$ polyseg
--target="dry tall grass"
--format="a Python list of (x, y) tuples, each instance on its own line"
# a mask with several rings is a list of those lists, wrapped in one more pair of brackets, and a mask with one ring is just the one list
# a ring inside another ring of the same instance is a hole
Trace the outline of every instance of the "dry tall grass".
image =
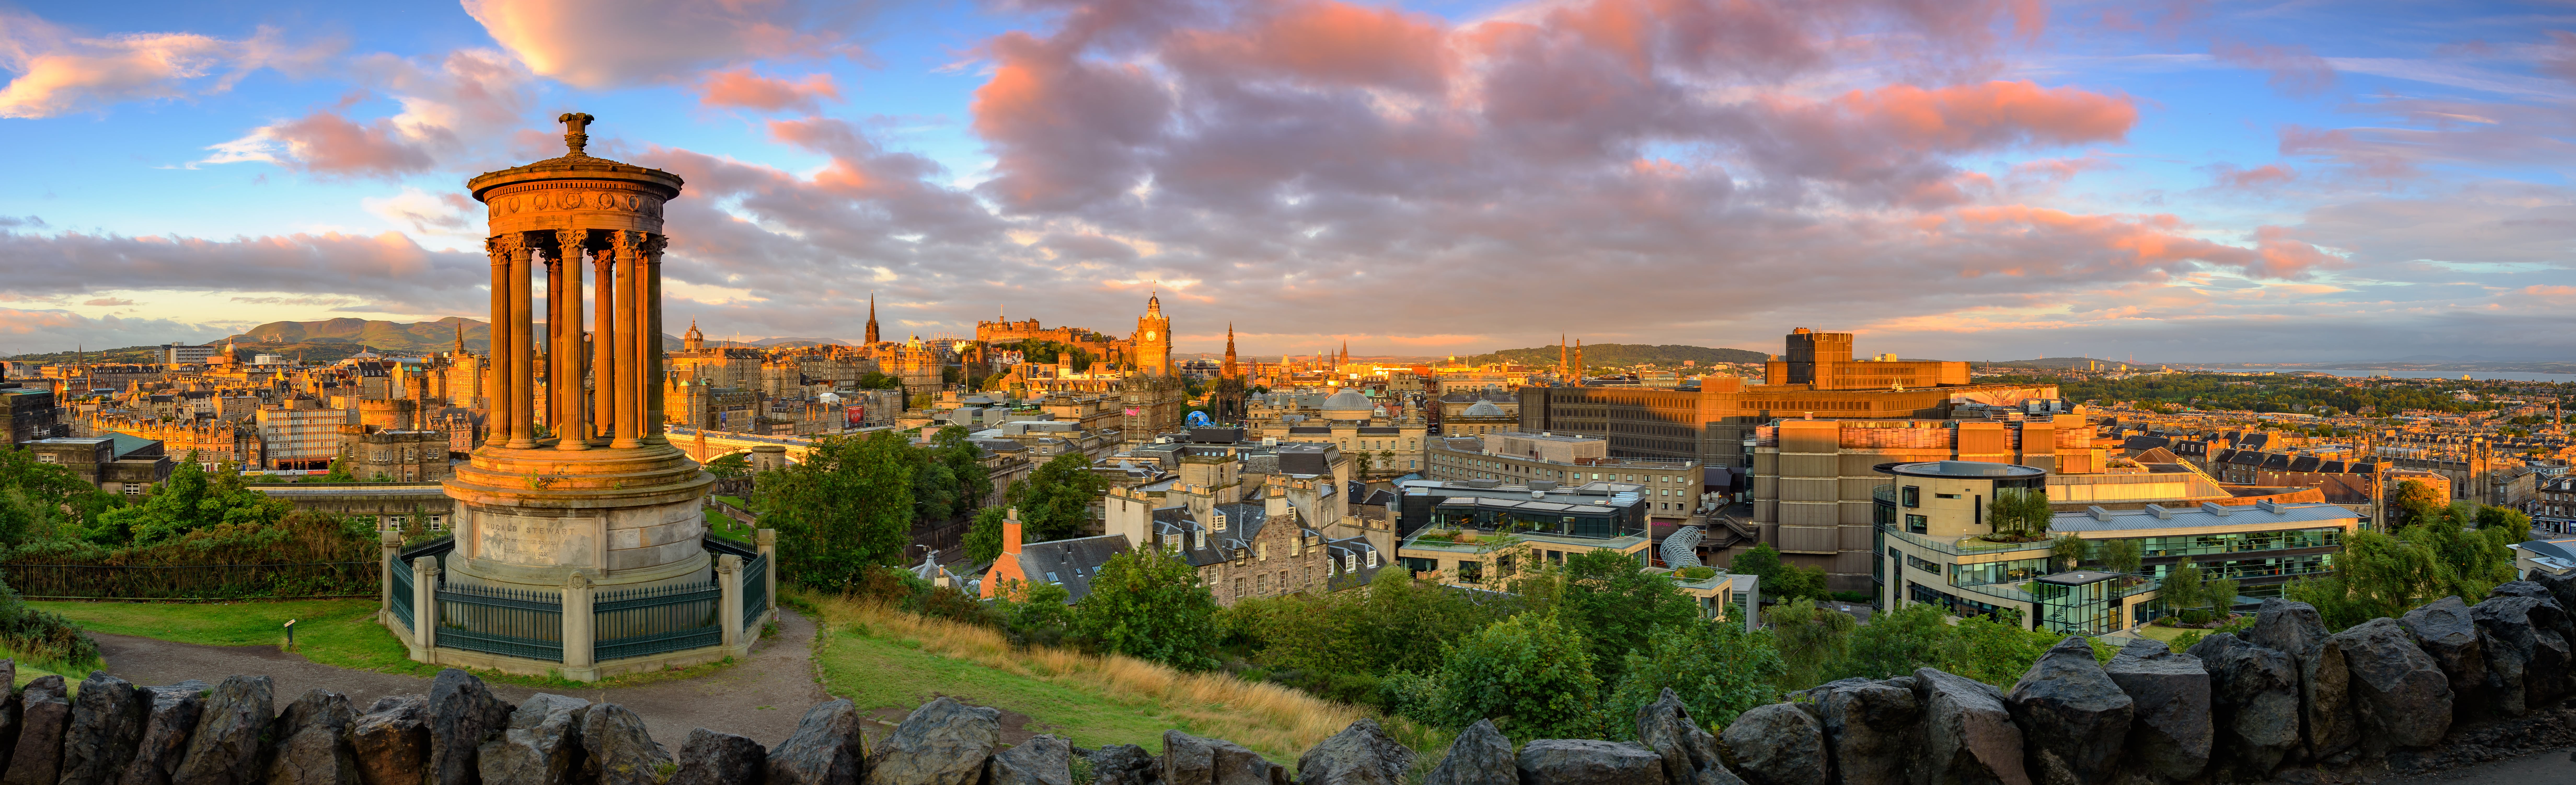
[(1420, 728), (1401, 718), (1381, 717), (1369, 709), (1328, 701), (1276, 684), (1243, 681), (1225, 673), (1190, 673), (1122, 655), (1094, 655), (1048, 647), (1013, 648), (1000, 632), (988, 628), (911, 614), (869, 600), (798, 593), (790, 595), (819, 609), (823, 632), (861, 630), (871, 637), (898, 637), (919, 642), (920, 650), (1019, 675), (1067, 685), (1122, 702), (1149, 702), (1187, 723), (1192, 734), (1228, 740), (1279, 761), (1293, 761), (1306, 750), (1363, 717), (1376, 717), (1397, 739), (1423, 747), (1434, 741), (1444, 747), (1449, 735)]

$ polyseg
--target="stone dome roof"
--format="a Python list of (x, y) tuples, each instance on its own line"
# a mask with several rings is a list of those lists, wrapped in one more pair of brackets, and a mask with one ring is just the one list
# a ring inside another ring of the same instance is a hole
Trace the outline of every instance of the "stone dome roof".
[(1509, 416), (1500, 407), (1489, 401), (1478, 401), (1461, 412), (1462, 417), (1498, 417)]
[(1320, 407), (1328, 419), (1368, 419), (1375, 408), (1373, 403), (1364, 395), (1355, 390), (1345, 389), (1328, 397)]

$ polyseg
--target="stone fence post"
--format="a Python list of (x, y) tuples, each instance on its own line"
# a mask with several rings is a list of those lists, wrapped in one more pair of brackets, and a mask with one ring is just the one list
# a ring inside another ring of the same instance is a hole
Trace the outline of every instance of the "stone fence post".
[(440, 578), (440, 563), (436, 556), (421, 556), (414, 561), (412, 650), (409, 657), (415, 661), (434, 664), (435, 641), (433, 637), (440, 614), (435, 595)]
[(380, 595), (379, 624), (390, 617), (391, 594), (393, 590), (391, 575), (393, 564), (399, 559), (402, 537), (400, 532), (389, 530), (380, 532), (379, 541), (381, 554), (379, 571)]
[(715, 567), (720, 588), (718, 619), (722, 629), (722, 644), (729, 656), (744, 657), (748, 656), (748, 644), (744, 634), (743, 601), (744, 579), (743, 560), (738, 555), (726, 554), (718, 556)]
[(595, 590), (586, 574), (575, 569), (567, 578), (561, 597), (562, 653), (563, 677), (572, 681), (592, 682), (600, 679), (595, 660), (595, 615), (593, 611)]
[(755, 530), (755, 539), (757, 550), (764, 558), (767, 565), (763, 577), (767, 597), (765, 617), (776, 619), (781, 602), (781, 598), (778, 592), (778, 578), (781, 568), (776, 546), (777, 534), (774, 529), (763, 528)]

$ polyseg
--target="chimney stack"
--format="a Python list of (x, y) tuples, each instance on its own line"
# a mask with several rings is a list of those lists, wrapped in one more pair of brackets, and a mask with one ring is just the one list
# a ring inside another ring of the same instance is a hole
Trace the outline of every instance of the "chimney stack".
[(1002, 553), (1006, 555), (1016, 555), (1021, 553), (1023, 539), (1022, 526), (1015, 506), (1007, 510), (1002, 533)]

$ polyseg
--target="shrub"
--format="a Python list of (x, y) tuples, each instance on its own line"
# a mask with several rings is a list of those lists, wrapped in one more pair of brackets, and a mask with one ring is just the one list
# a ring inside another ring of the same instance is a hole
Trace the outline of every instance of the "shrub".
[(1696, 581), (1708, 579), (1714, 577), (1717, 573), (1716, 568), (1705, 566), (1695, 566), (1685, 568), (1679, 571), (1679, 575), (1686, 580)]
[(1440, 671), (1436, 715), (1445, 727), (1465, 727), (1480, 719), (1492, 719), (1497, 730), (1517, 742), (1540, 738), (1592, 738), (1598, 730), (1594, 710), (1600, 686), (1585, 641), (1562, 625), (1554, 614), (1522, 614), (1490, 625), (1449, 650)]

